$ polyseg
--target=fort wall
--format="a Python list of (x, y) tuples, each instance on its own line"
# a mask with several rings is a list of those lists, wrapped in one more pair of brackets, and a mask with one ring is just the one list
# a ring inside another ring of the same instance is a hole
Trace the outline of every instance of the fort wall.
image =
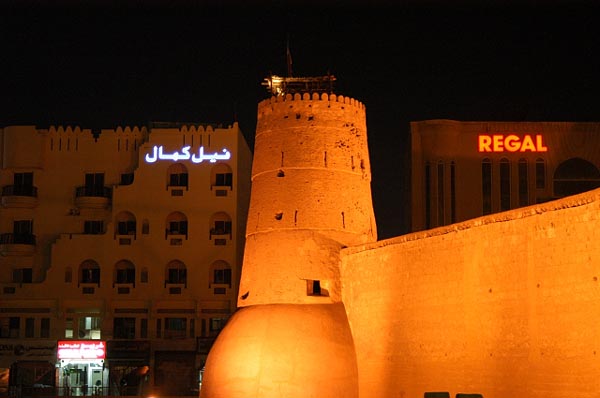
[(488, 398), (515, 396), (528, 397), (595, 397), (600, 389), (600, 381), (597, 376), (600, 359), (600, 309), (597, 304), (600, 297), (600, 244), (600, 189), (560, 200), (484, 217), (445, 227), (342, 250), (342, 278), (343, 296), (357, 352), (360, 397), (421, 397), (427, 391), (448, 391), (452, 397), (457, 393), (479, 393)]

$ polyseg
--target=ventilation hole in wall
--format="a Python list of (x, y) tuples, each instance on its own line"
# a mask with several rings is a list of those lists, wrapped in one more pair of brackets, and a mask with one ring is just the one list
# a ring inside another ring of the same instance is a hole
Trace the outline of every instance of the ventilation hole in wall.
[(492, 288), (490, 288), (489, 291), (489, 293), (492, 293)]
[(345, 216), (344, 212), (341, 212), (342, 219), (342, 223), (344, 230), (345, 228)]
[(241, 298), (243, 300), (247, 299), (249, 295), (249, 291), (248, 291), (242, 295)]
[(315, 118), (314, 117), (313, 115), (309, 115), (308, 118), (309, 121), (311, 121)]
[(298, 113), (295, 115), (297, 120), (301, 118), (301, 114)]
[(295, 210), (294, 215), (294, 223), (295, 227), (297, 223), (297, 216), (298, 212), (299, 211)]
[(284, 115), (284, 119), (287, 119), (288, 117), (288, 115)]
[(285, 175), (284, 171), (280, 170), (277, 173), (277, 177), (284, 177)]
[(275, 219), (277, 220), (281, 220), (283, 216), (283, 212), (279, 212), (275, 214)]
[(538, 283), (536, 287), (539, 288), (540, 287), (540, 283)]
[(594, 282), (598, 281), (598, 280), (597, 276), (594, 276), (593, 279)]

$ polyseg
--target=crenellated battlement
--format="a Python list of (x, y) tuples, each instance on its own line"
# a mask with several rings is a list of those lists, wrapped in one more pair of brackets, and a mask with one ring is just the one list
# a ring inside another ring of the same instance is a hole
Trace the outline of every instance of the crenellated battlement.
[(365, 110), (365, 105), (361, 102), (353, 98), (341, 95), (322, 93), (318, 93), (301, 93), (289, 94), (278, 96), (273, 96), (260, 102), (258, 106), (258, 110), (260, 114), (261, 109), (278, 103), (288, 103), (296, 101), (320, 101), (328, 103), (337, 103), (343, 105), (348, 105), (353, 106), (361, 110)]

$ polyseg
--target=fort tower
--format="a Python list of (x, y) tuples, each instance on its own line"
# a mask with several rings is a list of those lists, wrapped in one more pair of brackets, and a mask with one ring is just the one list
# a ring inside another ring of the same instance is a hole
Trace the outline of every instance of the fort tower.
[(356, 356), (350, 328), (342, 300), (339, 252), (343, 247), (377, 241), (370, 186), (371, 177), (367, 143), (365, 107), (358, 101), (331, 93), (335, 77), (298, 78), (270, 76), (265, 83), (273, 96), (259, 104), (253, 165), (251, 199), (246, 236), (246, 244), (237, 310), (213, 346), (207, 362), (201, 394), (202, 398), (229, 397), (358, 397), (358, 388)]

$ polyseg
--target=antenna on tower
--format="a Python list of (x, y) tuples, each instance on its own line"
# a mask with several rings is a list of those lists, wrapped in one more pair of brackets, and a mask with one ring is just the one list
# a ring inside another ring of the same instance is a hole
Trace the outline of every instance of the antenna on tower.
[(287, 73), (287, 77), (292, 77), (292, 60), (291, 53), (289, 45), (289, 35), (288, 33), (286, 48), (286, 53)]

